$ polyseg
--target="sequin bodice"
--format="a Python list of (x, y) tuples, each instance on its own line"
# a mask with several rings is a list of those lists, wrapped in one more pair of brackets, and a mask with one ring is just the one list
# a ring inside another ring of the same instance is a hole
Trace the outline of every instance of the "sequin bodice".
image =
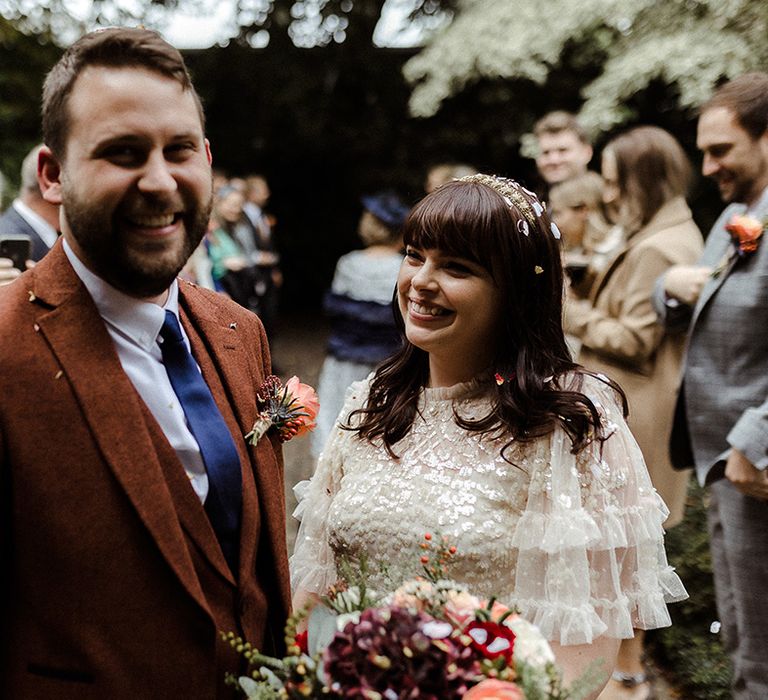
[[(365, 554), (371, 571), (371, 586), (387, 591), (421, 572), (419, 545), (425, 533), (445, 536), (458, 550), (446, 573), (482, 596), (495, 596), (518, 607), (550, 637), (578, 644), (602, 633), (628, 637), (639, 616), (668, 625), (664, 599), (685, 596), (681, 583), (664, 561), (661, 524), (667, 511), (650, 484), (642, 458), (620, 414), (612, 389), (590, 377), (590, 394), (602, 416), (605, 431), (611, 435), (601, 450), (588, 448), (578, 456), (571, 455), (568, 437), (560, 430), (529, 443), (512, 442), (502, 458), (501, 450), (510, 440), (505, 436), (494, 439), (467, 432), (456, 424), (454, 412), (466, 418), (479, 418), (489, 411), (488, 387), (477, 381), (448, 388), (423, 389), (418, 414), (410, 432), (393, 448), (399, 458), (394, 460), (384, 447), (359, 439), (354, 432), (337, 429), (329, 441), (312, 482), (298, 488), (302, 501), (296, 514), (303, 518), (292, 563), (293, 584), (303, 590), (321, 593), (334, 583), (340, 555), (354, 563)], [(624, 573), (607, 551), (632, 544), (633, 557), (653, 565), (640, 582), (628, 568)], [(365, 402), (368, 385), (364, 382), (352, 386), (342, 417)], [(625, 613), (604, 614), (604, 609), (625, 606)]]

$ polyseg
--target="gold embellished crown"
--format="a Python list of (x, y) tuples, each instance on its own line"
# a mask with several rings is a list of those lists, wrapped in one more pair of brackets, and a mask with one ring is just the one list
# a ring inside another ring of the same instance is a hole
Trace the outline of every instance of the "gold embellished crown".
[[(493, 175), (475, 174), (458, 179), (462, 182), (473, 182), (486, 185), (498, 193), (509, 207), (516, 209), (523, 218), (526, 225), (518, 227), (525, 235), (529, 235), (528, 226), (537, 226), (541, 224), (540, 218), (544, 212), (544, 207), (533, 192), (528, 190), (513, 179)], [(562, 236), (553, 221), (550, 225), (550, 231), (557, 240)]]

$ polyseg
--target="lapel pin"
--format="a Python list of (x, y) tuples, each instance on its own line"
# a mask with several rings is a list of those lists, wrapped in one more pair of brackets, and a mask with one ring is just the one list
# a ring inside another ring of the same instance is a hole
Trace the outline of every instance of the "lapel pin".
[(235, 322), (233, 322), (229, 324), (229, 328), (233, 330), (236, 330), (237, 328), (237, 323)]

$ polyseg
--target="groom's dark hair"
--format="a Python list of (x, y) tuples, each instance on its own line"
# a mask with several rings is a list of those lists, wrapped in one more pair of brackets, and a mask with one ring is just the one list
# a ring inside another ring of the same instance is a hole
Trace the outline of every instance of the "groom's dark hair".
[(706, 103), (701, 107), (701, 113), (719, 107), (728, 109), (734, 113), (740, 126), (751, 135), (753, 139), (758, 139), (768, 130), (768, 73), (762, 72), (752, 72), (740, 76), (720, 86)]
[(46, 77), (43, 88), (42, 111), (43, 140), (57, 158), (64, 159), (70, 123), (68, 100), (78, 77), (89, 66), (116, 68), (137, 68), (151, 71), (176, 81), (181, 85), (184, 91), (190, 91), (195, 101), (203, 128), (205, 124), (204, 114), (201, 102), (194, 88), (182, 56), (178, 50), (167, 42), (156, 32), (141, 28), (112, 28), (89, 32), (68, 48)]

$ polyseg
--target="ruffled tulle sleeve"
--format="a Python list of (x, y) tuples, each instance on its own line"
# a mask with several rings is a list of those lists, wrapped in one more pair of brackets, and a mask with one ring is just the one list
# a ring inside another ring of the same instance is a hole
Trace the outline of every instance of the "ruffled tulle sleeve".
[(310, 480), (300, 482), (293, 488), (298, 504), (292, 516), (301, 521), (290, 563), (291, 585), (294, 593), (298, 592), (322, 595), (337, 581), (337, 574), (332, 550), (330, 546), (330, 534), (328, 524), (328, 516), (332, 501), (339, 488), (343, 474), (344, 445), (355, 436), (353, 432), (341, 429), (340, 424), (346, 422), (350, 412), (362, 406), (367, 390), (367, 382), (356, 382), (348, 389), (343, 407), (319, 459), (315, 473)]
[(546, 637), (563, 645), (590, 643), (597, 637), (631, 638), (635, 629), (650, 629), (671, 625), (667, 604), (688, 597), (681, 581), (668, 564), (663, 544), (663, 523), (669, 511), (652, 486), (643, 457), (623, 417), (617, 393), (607, 384), (588, 375), (573, 375), (571, 388), (588, 395), (599, 411), (607, 440), (592, 442), (577, 455), (571, 453), (571, 440), (561, 428), (552, 433), (548, 454), (540, 454), (534, 462), (526, 508), (515, 530), (514, 543), (519, 551), (513, 600), (524, 616), (538, 626)]

